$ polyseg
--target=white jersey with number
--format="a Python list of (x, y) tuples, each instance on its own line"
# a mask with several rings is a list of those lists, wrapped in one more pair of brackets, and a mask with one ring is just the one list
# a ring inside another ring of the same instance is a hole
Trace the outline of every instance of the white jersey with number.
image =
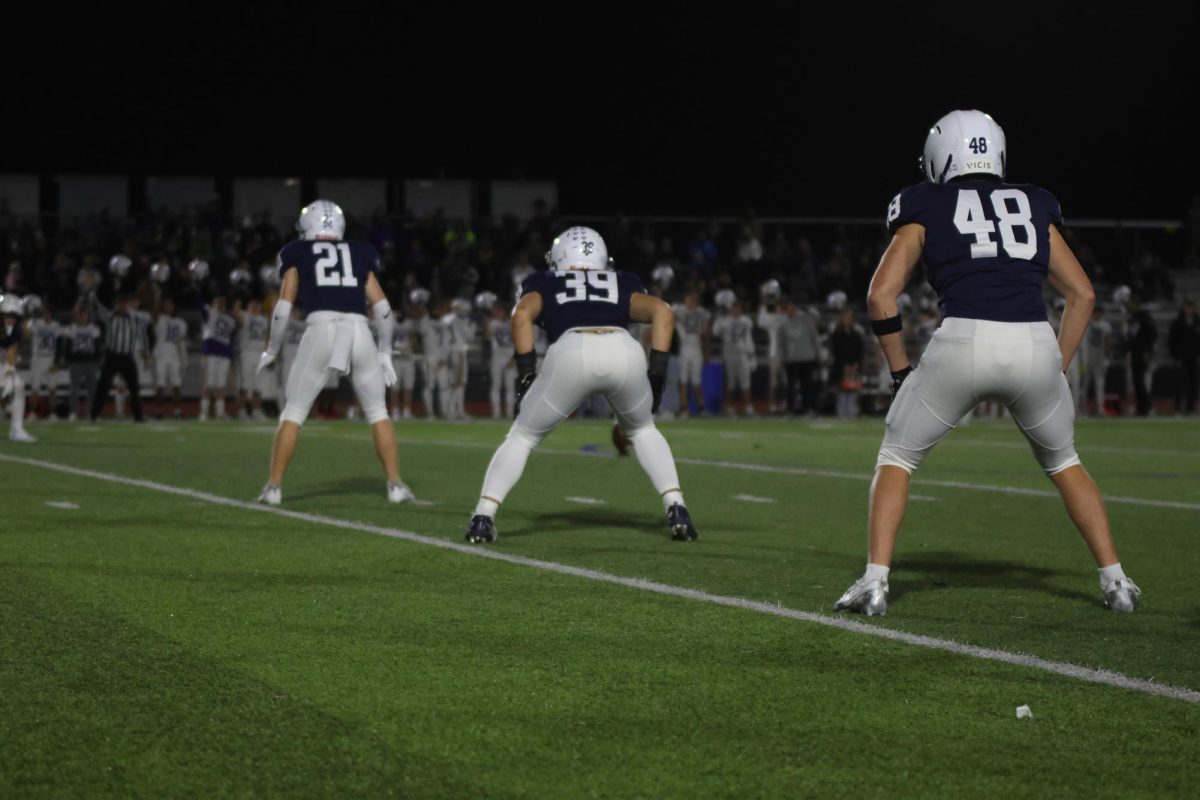
[(753, 324), (747, 316), (743, 315), (738, 317), (726, 316), (719, 319), (713, 324), (713, 333), (722, 339), (723, 353), (726, 360), (744, 358), (754, 353), (753, 332)]
[(154, 326), (156, 341), (154, 355), (157, 360), (182, 360), (183, 350), (186, 346), (187, 325), (185, 321), (177, 317), (169, 316), (160, 316)]
[(786, 316), (778, 311), (770, 311), (764, 306), (759, 309), (757, 321), (757, 326), (767, 332), (768, 336), (767, 357), (772, 360), (777, 360), (781, 357), (780, 352), (780, 330)]
[(676, 336), (678, 337), (680, 353), (697, 354), (702, 353), (702, 335), (711, 318), (711, 312), (702, 307), (688, 308), (683, 304), (678, 304), (674, 307)]
[(29, 323), (32, 340), (32, 349), (31, 356), (36, 359), (53, 359), (56, 355), (58, 339), (63, 333), (63, 327), (54, 321), (48, 322), (41, 319), (36, 319)]
[(258, 315), (244, 314), (238, 333), (239, 350), (243, 359), (252, 358), (257, 360), (265, 348), (266, 335), (270, 326), (270, 321), (266, 316)]

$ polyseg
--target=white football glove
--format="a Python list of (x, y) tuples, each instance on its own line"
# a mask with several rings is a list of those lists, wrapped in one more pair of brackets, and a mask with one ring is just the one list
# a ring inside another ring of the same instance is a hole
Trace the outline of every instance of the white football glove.
[(258, 365), (256, 369), (256, 374), (261, 374), (266, 369), (272, 365), (276, 358), (276, 355), (271, 353), (268, 351), (264, 351), (261, 355)]
[(389, 353), (378, 353), (377, 358), (386, 388), (390, 388), (396, 384), (398, 380)]

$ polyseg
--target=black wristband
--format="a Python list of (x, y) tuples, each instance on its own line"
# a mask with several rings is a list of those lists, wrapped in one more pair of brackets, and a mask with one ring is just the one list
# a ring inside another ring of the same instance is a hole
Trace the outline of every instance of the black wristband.
[(874, 334), (879, 337), (902, 331), (902, 321), (901, 317), (898, 313), (896, 316), (877, 320), (871, 320), (871, 326)]
[(536, 351), (529, 351), (531, 352), (521, 354), (521, 353), (516, 354), (514, 358), (516, 368), (519, 376), (536, 373), (536, 368), (537, 358)]
[(651, 349), (648, 362), (649, 367), (648, 369), (649, 373), (657, 375), (665, 375), (667, 371), (670, 357), (668, 352)]

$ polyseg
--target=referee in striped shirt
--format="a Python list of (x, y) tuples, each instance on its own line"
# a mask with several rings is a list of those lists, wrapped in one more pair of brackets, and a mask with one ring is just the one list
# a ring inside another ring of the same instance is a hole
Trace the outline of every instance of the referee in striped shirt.
[(150, 352), (144, 326), (135, 313), (137, 309), (137, 299), (133, 294), (123, 293), (117, 296), (115, 309), (110, 311), (93, 298), (92, 303), (97, 317), (105, 328), (105, 353), (91, 408), (91, 420), (95, 422), (107, 400), (115, 374), (120, 374), (129, 392), (134, 419), (140, 423), (144, 419), (140, 396), (138, 373), (135, 356), (140, 347), (143, 353)]

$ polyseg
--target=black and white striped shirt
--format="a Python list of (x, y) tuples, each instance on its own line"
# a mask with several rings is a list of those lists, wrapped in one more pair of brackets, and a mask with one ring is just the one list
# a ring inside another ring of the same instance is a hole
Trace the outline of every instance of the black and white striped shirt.
[(95, 304), (98, 316), (105, 326), (105, 346), (108, 354), (128, 356), (133, 356), (140, 349), (144, 353), (149, 351), (145, 331), (145, 327), (140, 319), (130, 312), (113, 312), (97, 302)]

